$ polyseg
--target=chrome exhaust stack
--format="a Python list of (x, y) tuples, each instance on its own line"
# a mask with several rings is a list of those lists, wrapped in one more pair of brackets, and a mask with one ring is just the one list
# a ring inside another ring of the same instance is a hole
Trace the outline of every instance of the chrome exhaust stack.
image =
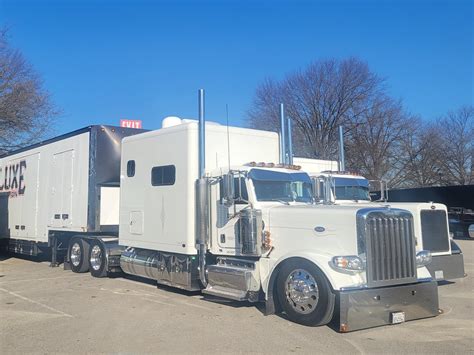
[(285, 137), (286, 135), (285, 124), (284, 109), (284, 105), (282, 102), (280, 105), (280, 162), (281, 164), (285, 164), (287, 163), (286, 154), (286, 141)]
[(339, 126), (339, 171), (345, 171), (345, 159), (344, 150), (343, 131), (343, 125)]
[(288, 156), (287, 161), (289, 165), (293, 165), (293, 156), (292, 137), (292, 122), (290, 118), (287, 118), (288, 134), (288, 140), (287, 138), (288, 144)]
[(198, 89), (198, 105), (199, 127), (199, 148), (198, 146), (199, 152), (199, 178), (203, 178), (205, 175), (205, 118), (204, 89)]
[(199, 155), (199, 175), (196, 181), (196, 246), (198, 251), (199, 267), (199, 278), (204, 288), (207, 286), (206, 269), (206, 255), (209, 236), (209, 204), (208, 200), (209, 192), (209, 187), (207, 179), (205, 176), (205, 119), (204, 96), (204, 90), (199, 88), (198, 95), (199, 126), (198, 135), (199, 145), (198, 149)]
[(293, 165), (293, 157), (292, 136), (292, 123), (290, 118), (285, 118), (284, 108), (284, 104), (282, 102), (280, 105), (280, 163), (286, 165)]

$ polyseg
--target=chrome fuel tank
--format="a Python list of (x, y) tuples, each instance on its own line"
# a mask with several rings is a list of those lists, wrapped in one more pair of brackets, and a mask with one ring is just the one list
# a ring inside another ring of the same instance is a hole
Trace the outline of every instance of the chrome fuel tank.
[(148, 250), (136, 248), (128, 248), (122, 254), (120, 258), (120, 266), (123, 271), (128, 274), (155, 280), (159, 283), (176, 287), (188, 290), (200, 290), (201, 288), (199, 281), (198, 268), (198, 260), (195, 255), (186, 255), (170, 253), (166, 253), (159, 251)]

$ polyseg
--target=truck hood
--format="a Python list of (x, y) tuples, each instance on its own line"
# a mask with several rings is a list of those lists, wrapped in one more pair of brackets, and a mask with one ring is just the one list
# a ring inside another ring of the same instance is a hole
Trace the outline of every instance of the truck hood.
[(358, 210), (367, 206), (314, 205), (313, 205), (281, 205), (261, 209), (265, 224), (265, 229), (270, 232), (276, 245), (288, 243), (297, 244), (309, 249), (318, 245), (325, 245), (321, 250), (333, 255), (351, 255), (357, 253), (357, 236), (356, 215)]
[(360, 206), (360, 208), (371, 207), (380, 207), (389, 206), (395, 208), (405, 209), (411, 211), (412, 213), (418, 211), (425, 209), (442, 209), (447, 211), (446, 206), (442, 204), (430, 202), (385, 202), (359, 201), (343, 200), (339, 200), (335, 203), (339, 205), (350, 206)]
[[(343, 219), (345, 223), (349, 219), (355, 219), (357, 211), (368, 206), (366, 205), (276, 205), (278, 206), (263, 207), (261, 212), (269, 217), (269, 225), (271, 228), (280, 227), (288, 227), (300, 229), (312, 229), (319, 225), (333, 226), (340, 225)], [(380, 206), (374, 206), (375, 209)]]

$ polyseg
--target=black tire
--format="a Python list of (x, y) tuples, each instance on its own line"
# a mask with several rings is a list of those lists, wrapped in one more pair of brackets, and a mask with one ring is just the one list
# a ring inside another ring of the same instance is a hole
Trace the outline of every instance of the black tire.
[(90, 272), (93, 277), (102, 278), (107, 276), (107, 269), (108, 271), (106, 252), (104, 245), (100, 240), (94, 240), (90, 245), (89, 257), (88, 258), (89, 264), (89, 268)]
[(281, 268), (277, 277), (276, 285), (279, 303), (282, 309), (290, 320), (297, 323), (309, 326), (319, 326), (324, 325), (330, 322), (333, 315), (335, 303), (335, 296), (331, 289), (329, 282), (320, 270), (312, 263), (304, 259), (292, 259), (284, 264)]
[(89, 269), (88, 254), (89, 256), (89, 245), (86, 241), (81, 238), (72, 238), (69, 244), (68, 251), (68, 258), (70, 265), (72, 271), (76, 273), (86, 273)]

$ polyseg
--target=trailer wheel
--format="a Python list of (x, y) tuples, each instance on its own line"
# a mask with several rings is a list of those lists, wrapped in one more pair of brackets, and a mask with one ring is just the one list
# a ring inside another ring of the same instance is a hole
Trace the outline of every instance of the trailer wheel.
[(89, 269), (89, 264), (87, 256), (89, 255), (89, 244), (84, 240), (80, 238), (73, 238), (69, 244), (68, 253), (68, 257), (70, 262), (71, 270), (76, 273), (86, 273)]
[(89, 269), (92, 276), (100, 278), (107, 276), (107, 263), (106, 252), (104, 246), (102, 242), (97, 240), (93, 240), (90, 246), (89, 259)]
[(335, 297), (326, 278), (322, 273), (315, 265), (308, 261), (303, 259), (295, 259), (287, 262), (281, 268), (277, 278), (277, 291), (279, 302), (283, 310), (291, 321), (305, 325), (312, 326), (318, 326), (327, 324), (331, 321), (334, 309), (335, 301)]

